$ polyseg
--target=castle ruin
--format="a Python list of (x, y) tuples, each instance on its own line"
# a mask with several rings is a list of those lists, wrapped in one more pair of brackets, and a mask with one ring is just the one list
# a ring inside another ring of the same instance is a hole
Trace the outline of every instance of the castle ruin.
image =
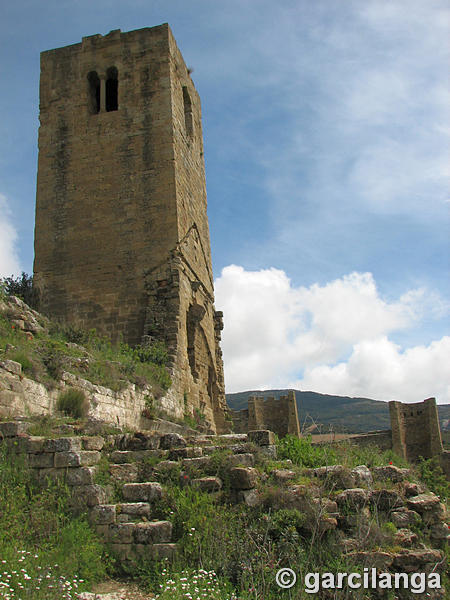
[(278, 399), (272, 396), (267, 398), (256, 396), (249, 397), (248, 402), (248, 408), (238, 411), (231, 411), (234, 431), (238, 433), (244, 433), (255, 430), (269, 430), (275, 432), (279, 437), (283, 437), (289, 434), (300, 437), (300, 431), (296, 399), (294, 390), (290, 390), (286, 396), (282, 396)]
[(398, 455), (411, 462), (417, 462), (421, 456), (426, 459), (441, 455), (443, 448), (436, 402), (435, 398), (428, 398), (422, 402), (416, 403), (403, 403), (393, 400), (389, 404), (392, 438), (392, 449)]
[(159, 340), (165, 341), (171, 358), (172, 387), (163, 399), (164, 407), (176, 418), (199, 410), (213, 431), (227, 430), (222, 356), (220, 348), (222, 313), (215, 311), (205, 179), (200, 100), (168, 24), (124, 33), (118, 30), (86, 37), (79, 43), (41, 53), (39, 154), (36, 210), (34, 284), (39, 294), (39, 310), (52, 317), (134, 345)]

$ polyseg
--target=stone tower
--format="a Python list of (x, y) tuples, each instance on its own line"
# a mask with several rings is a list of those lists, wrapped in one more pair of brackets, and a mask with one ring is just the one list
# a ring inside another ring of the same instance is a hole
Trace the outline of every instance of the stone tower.
[(441, 455), (443, 448), (437, 407), (435, 398), (428, 398), (422, 402), (416, 403), (403, 403), (396, 401), (389, 402), (392, 437), (392, 448), (395, 453), (411, 462), (417, 462), (421, 456), (426, 459)]
[(135, 344), (157, 339), (165, 342), (171, 355), (172, 387), (162, 401), (165, 409), (178, 418), (197, 409), (217, 432), (226, 429), (222, 357), (219, 345), (223, 314), (214, 310), (214, 295), (207, 210), (200, 100), (168, 24), (124, 33), (118, 30), (83, 38), (81, 43), (41, 53), (39, 152), (36, 212), (34, 282), (40, 298), (40, 309), (48, 315)]

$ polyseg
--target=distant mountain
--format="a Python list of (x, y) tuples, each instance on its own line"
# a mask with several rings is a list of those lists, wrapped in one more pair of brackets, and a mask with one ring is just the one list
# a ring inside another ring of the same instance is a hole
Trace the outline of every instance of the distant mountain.
[[(390, 428), (389, 408), (387, 402), (379, 401), (366, 398), (357, 398), (329, 395), (306, 391), (295, 390), (300, 424), (301, 429), (316, 425), (322, 432), (326, 432), (331, 428), (335, 431), (342, 432), (355, 433), (386, 429)], [(288, 390), (267, 390), (263, 391), (248, 391), (230, 394), (226, 394), (228, 406), (235, 410), (241, 410), (248, 407), (248, 398), (254, 395), (267, 397), (272, 396), (278, 398), (283, 395), (287, 395)], [(439, 405), (438, 411), (442, 429), (450, 428), (450, 405)]]

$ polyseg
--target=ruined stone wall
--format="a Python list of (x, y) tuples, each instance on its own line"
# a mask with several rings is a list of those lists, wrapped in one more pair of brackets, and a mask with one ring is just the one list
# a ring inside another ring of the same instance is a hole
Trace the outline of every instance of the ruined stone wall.
[[(162, 339), (169, 348), (173, 385), (168, 395), (176, 402), (176, 416), (200, 411), (213, 430), (226, 428), (222, 357), (220, 349), (221, 317), (215, 311), (206, 194), (200, 100), (168, 25), (123, 33), (117, 30), (105, 36), (97, 35), (84, 38), (81, 43), (42, 53), (41, 62), (39, 155), (36, 215), (34, 282), (40, 296), (40, 310), (49, 315), (133, 344)], [(111, 105), (112, 81), (117, 81), (117, 106)]]
[(296, 400), (294, 391), (289, 391), (288, 396), (282, 396), (278, 399), (271, 397), (266, 398), (253, 396), (248, 399), (248, 408), (240, 411), (232, 411), (233, 427), (236, 432), (241, 433), (257, 430), (269, 430), (275, 432), (278, 436), (283, 437), (288, 434), (300, 436), (298, 416)]
[(419, 457), (430, 458), (441, 454), (443, 449), (436, 402), (435, 398), (430, 398), (419, 403), (409, 404), (393, 401), (389, 403), (392, 434), (392, 445), (394, 452), (412, 462), (417, 461)]

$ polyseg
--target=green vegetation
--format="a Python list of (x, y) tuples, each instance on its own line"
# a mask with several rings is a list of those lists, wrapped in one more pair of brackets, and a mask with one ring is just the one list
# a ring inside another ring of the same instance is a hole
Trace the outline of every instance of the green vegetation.
[(23, 300), (32, 308), (36, 308), (37, 300), (37, 295), (33, 287), (33, 278), (24, 272), (23, 271), (20, 277), (12, 277), (2, 278), (0, 281), (0, 286), (2, 289), (4, 294), (17, 296)]
[(76, 598), (76, 592), (90, 587), (94, 582), (104, 578), (109, 561), (100, 542), (90, 528), (84, 517), (73, 518), (68, 509), (68, 492), (64, 485), (49, 482), (45, 489), (39, 489), (32, 479), (29, 471), (20, 456), (6, 453), (5, 446), (0, 446), (0, 555), (2, 562), (0, 578), (0, 600), (32, 599), (37, 600), (70, 600)]
[(441, 498), (442, 501), (447, 501), (450, 497), (450, 484), (445, 475), (440, 465), (438, 457), (426, 460), (422, 459), (418, 466), (420, 477), (426, 484), (428, 488)]
[(373, 445), (361, 446), (353, 445), (346, 440), (332, 445), (328, 444), (313, 445), (311, 436), (300, 438), (289, 435), (277, 441), (279, 459), (290, 459), (296, 465), (311, 468), (316, 468), (322, 466), (339, 464), (351, 468), (364, 464), (370, 468), (376, 466), (391, 464), (401, 467), (406, 467), (407, 463), (391, 451), (381, 452), (379, 448)]
[[(157, 395), (168, 389), (171, 382), (166, 366), (168, 361), (167, 351), (163, 343), (156, 342), (149, 346), (132, 347), (124, 343), (114, 344), (105, 337), (99, 336), (94, 330), (86, 331), (73, 326), (65, 326), (60, 324), (44, 322), (44, 330), (33, 335), (23, 331), (3, 314), (0, 318), (0, 349), (10, 348), (3, 356), (21, 364), (24, 374), (41, 382), (48, 387), (53, 387), (64, 371), (68, 371), (92, 382), (116, 390), (124, 388), (129, 381), (141, 387), (150, 384)], [(18, 292), (10, 279), (0, 281), (0, 298), (7, 299), (7, 292), (11, 291)]]
[(59, 395), (57, 402), (57, 410), (63, 413), (67, 416), (77, 419), (86, 418), (88, 411), (88, 403), (84, 393), (82, 390), (72, 388), (67, 390)]

